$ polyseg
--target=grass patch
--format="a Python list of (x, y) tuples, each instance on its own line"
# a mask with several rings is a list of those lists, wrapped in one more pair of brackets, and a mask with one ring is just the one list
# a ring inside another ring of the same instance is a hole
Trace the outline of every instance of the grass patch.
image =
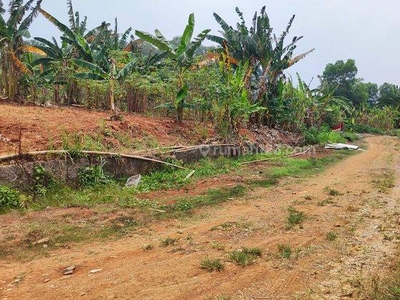
[(290, 207), (288, 208), (289, 214), (287, 218), (287, 229), (292, 229), (294, 226), (299, 225), (301, 226), (302, 222), (305, 220), (306, 216), (304, 212), (299, 211), (292, 207)]
[(212, 242), (211, 244), (211, 248), (212, 248), (219, 251), (225, 251), (226, 247), (225, 245), (217, 242)]
[(328, 232), (326, 235), (326, 239), (329, 241), (333, 241), (337, 239), (338, 235), (334, 232)]
[(262, 252), (260, 248), (250, 248), (244, 247), (244, 248), (230, 252), (229, 255), (231, 261), (240, 266), (246, 266), (252, 264), (256, 261), (256, 259), (262, 256)]
[(395, 186), (395, 172), (392, 170), (386, 170), (378, 174), (376, 174), (374, 180), (373, 178), (372, 182), (375, 188), (377, 188), (379, 192), (386, 193), (392, 188)]
[(169, 237), (162, 239), (160, 245), (162, 247), (164, 247), (173, 246), (177, 244), (179, 240), (179, 238), (174, 238)]
[(292, 250), (290, 245), (283, 244), (279, 244), (277, 245), (279, 254), (281, 258), (288, 259), (290, 258), (292, 254)]
[(361, 288), (361, 295), (363, 299), (386, 300), (396, 300), (400, 299), (400, 262), (395, 263), (390, 272), (384, 275), (384, 277), (374, 276), (362, 283)]
[(318, 201), (317, 205), (320, 206), (325, 206), (329, 204), (333, 204), (335, 203), (331, 198), (327, 198), (327, 199), (319, 201)]
[(338, 191), (334, 189), (327, 187), (324, 190), (328, 195), (333, 196), (337, 196), (342, 194)]
[(210, 272), (217, 271), (219, 272), (223, 270), (224, 269), (224, 265), (221, 259), (217, 258), (213, 259), (208, 257), (203, 260), (202, 260), (200, 264), (201, 268), (206, 270)]
[[(5, 241), (0, 245), (0, 258), (3, 259), (11, 257), (16, 259), (25, 260), (29, 260), (39, 256), (47, 255), (49, 251), (70, 246), (71, 244), (85, 242), (89, 242), (108, 239), (107, 240), (119, 238), (137, 229), (141, 224), (130, 216), (122, 216), (99, 225), (90, 219), (84, 222), (80, 222), (76, 224), (72, 224), (66, 219), (55, 222), (51, 220), (42, 220), (41, 222), (31, 223), (21, 239), (17, 241), (10, 240), (9, 242)], [(44, 238), (49, 238), (45, 248), (36, 242)]]

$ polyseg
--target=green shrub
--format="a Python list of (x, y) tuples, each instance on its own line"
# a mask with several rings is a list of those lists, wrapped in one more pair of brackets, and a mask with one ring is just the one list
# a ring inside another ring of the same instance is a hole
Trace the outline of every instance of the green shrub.
[(111, 179), (111, 177), (104, 172), (103, 167), (105, 163), (105, 162), (100, 163), (102, 164), (97, 165), (89, 166), (82, 169), (78, 170), (78, 176), (79, 182), (82, 186), (87, 187), (92, 187), (98, 185), (110, 183)]
[(54, 184), (55, 182), (53, 177), (43, 166), (39, 165), (34, 168), (33, 171), (32, 183), (33, 183), (30, 189), (36, 195), (41, 195), (43, 196), (47, 194), (48, 188)]
[(354, 132), (361, 133), (379, 134), (383, 134), (384, 133), (383, 130), (380, 129), (369, 125), (363, 124), (355, 124), (351, 127)]
[(303, 130), (303, 134), (305, 141), (305, 143), (310, 145), (317, 144), (336, 143), (341, 142), (345, 142), (345, 140), (341, 133), (336, 131), (332, 131), (329, 127), (325, 126), (320, 127), (322, 128), (313, 127)]
[(20, 206), (20, 195), (18, 191), (10, 187), (2, 185), (0, 185), (0, 211), (3, 211), (8, 209), (19, 208)]
[(319, 131), (318, 128), (314, 127), (311, 127), (303, 131), (303, 137), (304, 135), (305, 142), (307, 145), (311, 145), (318, 144), (318, 135)]

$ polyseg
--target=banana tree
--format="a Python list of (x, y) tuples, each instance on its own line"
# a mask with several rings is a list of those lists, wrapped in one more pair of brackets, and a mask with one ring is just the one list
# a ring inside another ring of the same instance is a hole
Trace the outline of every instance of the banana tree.
[[(3, 2), (0, 0), (0, 45), (1, 67), (2, 74), (1, 77), (1, 91), (5, 97), (12, 101), (14, 101), (20, 92), (20, 82), (24, 74), (29, 73), (29, 71), (21, 60), (21, 54), (31, 46), (24, 45), (23, 38), (29, 38), (30, 36), (28, 29), (36, 16), (41, 4), (42, 0), (30, 0), (24, 4), (24, 0), (16, 0), (9, 3), (10, 7), (8, 13), (6, 11), (3, 7)], [(8, 15), (8, 20), (4, 19), (6, 15)]]
[(203, 30), (192, 42), (193, 32), (194, 34), (195, 19), (194, 14), (190, 14), (187, 25), (180, 39), (179, 45), (175, 47), (170, 43), (158, 29), (155, 30), (155, 35), (152, 35), (146, 32), (136, 30), (135, 33), (139, 38), (153, 45), (163, 52), (167, 54), (168, 57), (174, 61), (177, 72), (177, 89), (178, 91), (175, 98), (174, 104), (177, 114), (177, 120), (180, 124), (183, 120), (183, 114), (185, 106), (185, 101), (188, 95), (188, 86), (185, 82), (184, 77), (186, 72), (193, 66), (194, 62), (195, 51), (199, 48), (209, 32), (210, 32), (210, 29)]
[[(295, 15), (290, 19), (287, 27), (278, 39), (274, 34), (266, 10), (265, 5), (261, 10), (260, 16), (256, 11), (252, 21), (252, 26), (248, 29), (242, 13), (237, 7), (236, 11), (240, 19), (235, 28), (227, 24), (218, 14), (214, 13), (214, 17), (222, 29), (222, 37), (208, 34), (207, 39), (218, 43), (223, 50), (227, 48), (233, 59), (244, 62), (248, 61), (253, 71), (253, 75), (248, 77), (247, 88), (254, 97), (253, 101), (257, 102), (261, 102), (263, 106), (268, 107), (273, 104), (269, 102), (276, 98), (279, 93), (280, 82), (283, 77), (283, 72), (288, 68), (302, 59), (314, 50), (311, 50), (296, 56), (292, 55), (302, 37), (294, 37), (288, 45), (285, 45), (285, 41), (294, 20)], [(264, 117), (263, 123), (267, 123), (268, 110)]]
[(74, 64), (88, 71), (74, 74), (75, 78), (92, 80), (107, 81), (109, 86), (109, 105), (115, 117), (118, 115), (117, 109), (115, 103), (115, 99), (114, 94), (116, 81), (124, 81), (132, 72), (135, 66), (137, 59), (133, 58), (121, 69), (117, 72), (116, 62), (114, 58), (109, 58), (109, 64), (107, 69), (93, 63), (80, 59), (71, 59)]

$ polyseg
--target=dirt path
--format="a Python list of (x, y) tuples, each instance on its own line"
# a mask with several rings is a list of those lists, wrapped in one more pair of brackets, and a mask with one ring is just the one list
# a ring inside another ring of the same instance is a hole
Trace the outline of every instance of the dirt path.
[[(202, 209), (189, 219), (164, 221), (150, 228), (140, 229), (129, 237), (116, 241), (100, 244), (75, 245), (70, 249), (57, 250), (47, 257), (23, 263), (0, 261), (0, 299), (210, 299), (224, 295), (237, 299), (360, 299), (359, 289), (362, 279), (388, 268), (396, 253), (400, 228), (399, 215), (400, 196), (398, 139), (389, 137), (368, 137), (368, 150), (350, 157), (320, 174), (309, 178), (291, 178), (271, 189), (255, 189), (244, 199), (237, 199), (220, 206)], [(262, 248), (263, 257), (250, 266), (240, 267), (229, 261), (228, 252), (245, 246)], [(289, 205), (305, 213), (307, 217), (303, 224), (288, 230), (286, 225)], [(220, 258), (226, 263), (223, 271), (210, 273), (200, 268), (200, 262), (207, 257)], [(292, 256), (288, 259), (280, 258), (278, 251), (278, 244), (291, 246)], [(161, 247), (159, 242), (167, 237), (180, 238), (177, 246)], [(75, 264), (76, 270), (72, 276), (62, 275), (63, 267)], [(392, 172), (396, 172), (394, 189), (387, 188)], [(155, 246), (152, 250), (142, 250), (145, 244)], [(337, 239), (331, 241), (326, 238), (328, 233)], [(95, 269), (102, 269), (94, 274), (89, 272)]]

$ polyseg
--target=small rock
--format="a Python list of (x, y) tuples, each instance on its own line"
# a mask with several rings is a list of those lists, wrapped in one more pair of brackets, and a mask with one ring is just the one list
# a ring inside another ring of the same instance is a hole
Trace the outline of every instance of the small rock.
[(39, 240), (34, 244), (45, 244), (49, 242), (51, 240), (48, 238), (43, 238)]
[(102, 269), (92, 269), (94, 270), (90, 270), (89, 273), (92, 274), (98, 273), (104, 270)]
[(64, 275), (71, 275), (73, 274), (75, 269), (76, 269), (76, 266), (73, 265), (65, 268), (64, 267), (63, 274)]
[(48, 283), (50, 280), (51, 279), (44, 279), (44, 283)]

